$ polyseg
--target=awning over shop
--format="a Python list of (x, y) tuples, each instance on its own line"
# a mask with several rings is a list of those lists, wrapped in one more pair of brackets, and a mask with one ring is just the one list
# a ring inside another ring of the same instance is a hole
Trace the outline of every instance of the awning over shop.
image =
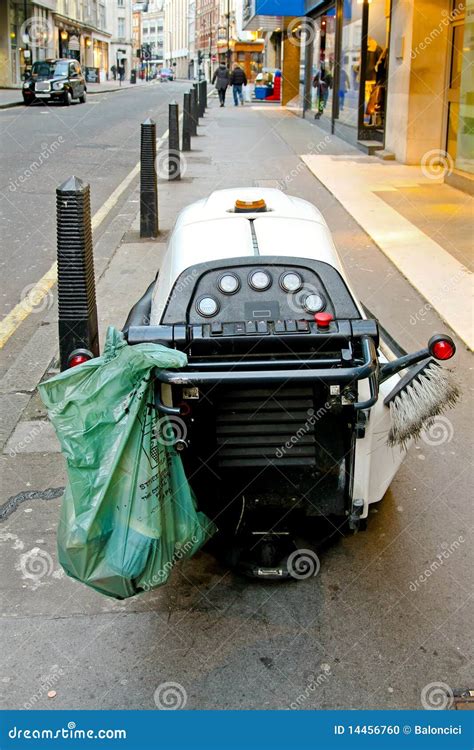
[(299, 16), (304, 15), (304, 0), (244, 0), (242, 13), (243, 21), (243, 28), (249, 30), (255, 30), (272, 31), (276, 28), (281, 27), (284, 16)]

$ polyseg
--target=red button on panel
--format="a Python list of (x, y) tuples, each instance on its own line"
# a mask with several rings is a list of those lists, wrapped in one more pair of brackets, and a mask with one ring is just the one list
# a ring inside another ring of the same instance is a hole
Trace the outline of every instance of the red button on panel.
[(319, 328), (328, 328), (330, 324), (334, 317), (329, 313), (325, 312), (318, 312), (320, 313), (315, 313), (314, 317), (315, 321)]

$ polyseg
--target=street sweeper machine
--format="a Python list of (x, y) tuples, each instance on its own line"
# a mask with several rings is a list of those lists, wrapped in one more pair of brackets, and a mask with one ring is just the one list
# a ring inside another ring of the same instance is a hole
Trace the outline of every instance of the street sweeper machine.
[(408, 355), (385, 337), (377, 321), (368, 314), (351, 289), (322, 213), (309, 203), (273, 189), (222, 189), (184, 209), (177, 219), (159, 275), (131, 311), (123, 331), (130, 346), (151, 341), (187, 353), (187, 365), (179, 370), (155, 370), (155, 408), (166, 420), (200, 509), (216, 523), (227, 559), (252, 576), (271, 578), (285, 577), (288, 557), (308, 535), (317, 537), (321, 528), (357, 531), (366, 518), (371, 504), (381, 501), (405, 455), (409, 443), (438, 414), (457, 399), (458, 392), (449, 370), (437, 363), (455, 355), (455, 344), (448, 335), (433, 335), (424, 349)]

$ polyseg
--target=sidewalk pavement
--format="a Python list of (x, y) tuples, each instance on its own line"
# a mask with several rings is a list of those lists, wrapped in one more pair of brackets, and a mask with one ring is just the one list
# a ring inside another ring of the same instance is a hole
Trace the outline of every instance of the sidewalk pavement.
[[(411, 451), (384, 502), (372, 511), (368, 534), (347, 538), (325, 553), (319, 575), (293, 585), (251, 585), (234, 576), (205, 551), (176, 568), (170, 585), (127, 601), (111, 601), (65, 577), (56, 560), (55, 531), (64, 479), (64, 463), (54, 439), (49, 440), (43, 408), (33, 388), (22, 418), (4, 453), (4, 493), (8, 499), (3, 559), (7, 569), (3, 619), (4, 708), (16, 708), (35, 698), (36, 709), (155, 709), (153, 695), (158, 685), (171, 681), (185, 687), (188, 709), (335, 709), (339, 708), (418, 709), (422, 687), (440, 679), (453, 686), (468, 684), (470, 640), (466, 628), (466, 591), (458, 584), (469, 576), (469, 555), (458, 554), (414, 597), (407, 586), (449, 540), (466, 537), (469, 519), (469, 448), (470, 414), (466, 408), (449, 413), (455, 439), (449, 444), (424, 443)], [(306, 166), (299, 154), (346, 159), (360, 153), (280, 108), (219, 106), (213, 98), (189, 153), (183, 156), (183, 180), (176, 182), (159, 181), (160, 240), (138, 239), (138, 191), (132, 193), (95, 246), (101, 340), (108, 323), (121, 327), (130, 308), (148, 286), (160, 264), (167, 234), (181, 207), (220, 188), (244, 186), (278, 187), (317, 205), (326, 218), (356, 293), (406, 349), (421, 348), (433, 331), (443, 329), (438, 316), (343, 207)], [(47, 346), (52, 357), (57, 347), (56, 311), (54, 307), (18, 366), (18, 373), (32, 371)], [(32, 548), (52, 559), (47, 575), (28, 579), (21, 563)], [(39, 678), (55, 669), (54, 700), (38, 688)], [(460, 346), (456, 364), (461, 384), (468, 379), (469, 357)], [(437, 479), (441, 464), (449, 459), (452, 477), (443, 495)], [(99, 247), (117, 236), (122, 237), (108, 253)], [(409, 320), (416, 310), (422, 311), (414, 326)], [(25, 390), (16, 377), (10, 387)], [(319, 673), (316, 687), (308, 689)]]
[[(138, 80), (136, 84), (132, 84), (128, 81), (123, 81), (121, 85), (119, 81), (108, 80), (102, 83), (87, 83), (87, 91), (88, 95), (102, 93), (108, 93), (138, 86), (159, 84), (158, 80), (149, 81), (149, 82)], [(0, 109), (9, 108), (23, 105), (23, 101), (22, 97), (21, 88), (10, 88), (6, 89), (0, 89)]]
[(376, 157), (350, 153), (340, 156), (321, 154), (305, 154), (301, 157), (315, 176), (323, 183), (401, 272), (470, 348), (474, 349), (472, 290), (473, 244), (472, 239), (473, 197), (443, 183), (444, 170), (436, 165), (408, 166), (391, 161), (382, 161)]

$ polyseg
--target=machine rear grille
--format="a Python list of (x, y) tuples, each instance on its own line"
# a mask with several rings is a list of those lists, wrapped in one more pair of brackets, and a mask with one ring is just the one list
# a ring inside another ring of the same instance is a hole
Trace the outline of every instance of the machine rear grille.
[(314, 425), (311, 416), (314, 412), (314, 395), (312, 387), (297, 387), (285, 385), (279, 388), (245, 388), (226, 391), (215, 400), (217, 409), (216, 429), (218, 450), (217, 460), (220, 467), (266, 467), (270, 464), (290, 466), (307, 466), (315, 463), (315, 444)]

